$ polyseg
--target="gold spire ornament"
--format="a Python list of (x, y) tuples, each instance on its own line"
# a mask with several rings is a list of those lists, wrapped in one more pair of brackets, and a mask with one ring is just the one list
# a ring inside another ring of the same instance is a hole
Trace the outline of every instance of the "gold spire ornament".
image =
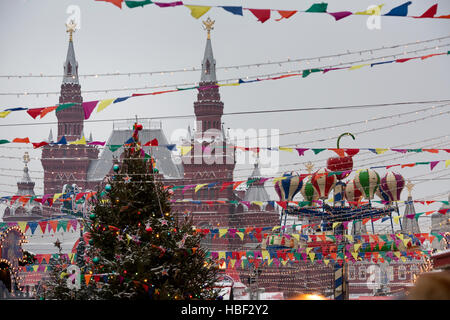
[(411, 197), (411, 193), (413, 188), (415, 185), (410, 182), (412, 181), (408, 180), (408, 183), (405, 185), (408, 190), (409, 197)]
[(26, 164), (30, 162), (30, 157), (28, 152), (25, 152), (24, 156), (23, 157), (23, 161), (25, 165), (26, 166), (28, 165)]
[(77, 25), (76, 24), (74, 20), (70, 20), (70, 22), (68, 23), (66, 23), (66, 33), (67, 31), (70, 35), (70, 37), (69, 41), (72, 42), (72, 36), (74, 31), (75, 33)]
[(203, 25), (204, 23), (204, 28), (207, 32), (207, 39), (210, 39), (210, 31), (214, 29), (213, 25), (214, 27), (215, 20), (211, 20), (209, 16), (206, 21), (202, 21)]

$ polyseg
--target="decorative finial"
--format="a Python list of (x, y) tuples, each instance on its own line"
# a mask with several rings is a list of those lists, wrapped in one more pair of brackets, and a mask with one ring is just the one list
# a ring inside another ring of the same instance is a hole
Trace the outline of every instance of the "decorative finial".
[(23, 157), (23, 161), (25, 165), (25, 167), (27, 167), (27, 163), (31, 162), (30, 161), (30, 157), (28, 153), (29, 152), (25, 152), (24, 156)]
[(203, 21), (205, 31), (206, 29), (207, 31), (207, 39), (210, 39), (210, 31), (214, 29), (213, 24), (214, 26), (215, 20), (211, 20), (209, 16), (206, 21)]
[(72, 36), (73, 32), (77, 31), (76, 30), (76, 26), (77, 26), (74, 20), (70, 20), (70, 22), (68, 23), (66, 23), (66, 29), (67, 27), (66, 32), (68, 32), (70, 35), (70, 37), (69, 41), (72, 42)]
[(411, 193), (413, 188), (415, 185), (410, 182), (412, 181), (408, 180), (407, 184), (405, 185), (408, 190), (409, 197), (411, 197)]
[(308, 174), (311, 174), (313, 170), (314, 166), (314, 164), (310, 161), (305, 164), (306, 169), (308, 172)]

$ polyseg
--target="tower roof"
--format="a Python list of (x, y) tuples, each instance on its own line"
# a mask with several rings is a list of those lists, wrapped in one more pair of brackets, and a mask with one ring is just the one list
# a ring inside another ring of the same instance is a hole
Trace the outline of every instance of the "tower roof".
[(203, 21), (205, 28), (208, 32), (207, 40), (205, 48), (204, 57), (202, 63), (202, 67), (201, 82), (217, 82), (216, 76), (216, 72), (215, 65), (216, 67), (216, 62), (214, 58), (212, 47), (210, 36), (210, 32), (213, 28), (214, 21), (213, 21), (208, 17), (207, 21)]
[(413, 200), (411, 195), (409, 195), (406, 202), (405, 203), (405, 208), (403, 222), (403, 231), (407, 233), (420, 233), (420, 230), (418, 222), (416, 218), (415, 217), (416, 211), (415, 209)]
[(72, 35), (76, 29), (76, 25), (72, 21), (70, 24), (66, 24), (67, 30), (70, 34), (70, 36), (67, 54), (66, 60), (64, 64), (64, 69), (63, 84), (67, 83), (74, 84), (79, 84), (78, 77), (78, 62), (76, 61), (73, 42)]
[[(256, 183), (252, 183), (246, 192), (244, 196), (244, 201), (268, 201), (271, 199), (270, 198), (266, 190), (263, 185)], [(254, 167), (251, 177), (249, 177), (249, 180), (257, 179), (262, 177), (259, 167), (259, 163), (260, 162), (256, 161)]]

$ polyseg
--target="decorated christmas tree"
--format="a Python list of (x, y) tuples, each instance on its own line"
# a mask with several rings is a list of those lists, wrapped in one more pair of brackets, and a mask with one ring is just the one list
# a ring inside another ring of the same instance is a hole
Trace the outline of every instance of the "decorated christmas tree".
[(180, 221), (171, 211), (168, 192), (158, 179), (154, 159), (141, 148), (138, 135), (143, 126), (135, 123), (133, 136), (126, 145), (120, 163), (113, 165), (114, 174), (106, 178), (104, 189), (98, 190), (96, 197), (92, 197), (93, 207), (86, 228), (89, 233), (89, 241), (85, 252), (86, 271), (82, 275), (82, 279), (91, 295), (90, 299), (213, 299), (218, 296), (213, 288), (217, 278), (217, 267), (215, 262), (206, 257), (206, 252), (200, 245), (201, 235), (196, 233), (192, 225), (192, 221), (187, 219)]

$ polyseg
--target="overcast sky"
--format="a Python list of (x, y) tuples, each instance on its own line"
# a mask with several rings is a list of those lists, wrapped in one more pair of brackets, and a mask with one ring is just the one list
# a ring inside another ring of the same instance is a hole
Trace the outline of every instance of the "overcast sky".
[[(450, 34), (450, 19), (421, 19), (382, 17), (380, 30), (369, 30), (366, 25), (367, 16), (350, 16), (338, 22), (328, 15), (298, 13), (287, 20), (275, 21), (279, 16), (274, 11), (270, 20), (262, 24), (247, 10), (242, 17), (234, 15), (220, 8), (213, 8), (198, 20), (193, 18), (187, 7), (161, 8), (154, 5), (129, 10), (125, 5), (122, 10), (108, 3), (91, 0), (18, 0), (0, 1), (0, 74), (62, 74), (68, 43), (65, 23), (69, 15), (66, 11), (71, 4), (80, 7), (81, 28), (74, 35), (74, 45), (80, 74), (153, 71), (200, 67), (205, 47), (206, 35), (201, 22), (209, 16), (216, 21), (211, 37), (217, 67), (320, 56), (396, 45), (446, 36)], [(434, 100), (449, 99), (449, 57), (445, 56), (350, 71), (346, 70), (312, 75), (304, 79), (299, 77), (220, 88), (221, 98), (228, 112)], [(389, 125), (389, 129), (357, 134), (355, 142), (347, 136), (341, 140), (341, 147), (355, 148), (404, 146), (408, 148), (431, 147), (450, 148), (448, 106), (416, 114), (305, 134), (284, 135), (280, 137), (280, 145), (296, 144), (300, 147), (336, 147), (336, 138), (308, 144), (304, 141), (318, 140), (336, 136), (344, 132), (357, 132)], [(423, 110), (426, 104), (358, 110), (310, 111), (290, 113), (225, 116), (226, 128), (276, 129), (281, 133), (327, 127), (415, 110)], [(196, 91), (188, 90), (183, 92), (136, 98), (112, 106), (100, 113), (94, 112), (90, 120), (186, 115), (193, 114), (193, 103), (196, 99)], [(219, 69), (217, 75), (218, 80), (290, 71), (399, 53), (398, 58), (448, 51), (450, 39), (437, 42), (339, 58), (255, 68)], [(29, 166), (36, 184), (35, 193), (42, 194), (42, 178), (41, 151), (15, 144), (1, 145), (0, 172), (0, 194), (10, 196), (16, 189), (16, 181), (22, 175), (22, 154), (27, 151), (33, 156)], [(80, 76), (82, 90), (102, 90), (197, 82), (200, 78), (199, 71), (176, 74), (87, 78)], [(0, 93), (59, 92), (62, 78), (34, 78), (10, 79), (0, 78)], [(450, 154), (421, 153), (399, 158), (400, 154), (390, 153), (379, 156), (361, 153), (354, 158), (355, 167), (450, 159)], [(305, 10), (315, 1), (217, 1), (191, 0), (186, 4), (237, 5), (250, 8)], [(56, 125), (0, 126), (0, 140), (28, 136), (33, 143), (47, 139), (51, 127), (56, 136)], [(278, 176), (285, 171), (304, 171), (304, 161), (317, 161), (316, 168), (324, 167), (332, 152), (327, 151), (315, 156), (309, 151), (304, 158), (295, 153), (281, 152)], [(30, 94), (26, 96), (0, 95), (2, 110), (12, 106), (38, 107), (55, 105), (58, 101), (58, 94), (40, 95)], [(419, 182), (413, 192), (414, 199), (427, 198), (450, 190), (450, 179)], [(364, 11), (371, 5), (383, 3), (365, 0), (339, 1), (329, 1), (328, 11)], [(406, 179), (420, 175), (425, 179), (450, 174), (440, 163), (431, 174), (428, 166), (397, 169)], [(422, 0), (413, 2), (409, 9), (409, 15), (420, 15), (435, 3), (439, 3), (438, 15), (450, 14), (450, 1)], [(41, 120), (34, 120), (25, 112), (16, 112), (1, 120), (0, 124), (31, 124), (57, 121), (54, 112)], [(112, 122), (85, 123), (85, 134), (92, 132), (94, 140), (106, 141), (112, 130)], [(193, 119), (163, 120), (163, 128), (169, 140), (175, 130), (193, 125)], [(120, 92), (83, 93), (84, 101), (125, 96), (137, 91), (129, 90)], [(237, 167), (234, 180), (243, 180), (250, 172), (251, 164)], [(395, 124), (435, 114), (442, 111), (443, 115), (405, 125)], [(384, 1), (383, 14), (405, 1)], [(401, 56), (402, 51), (417, 50), (434, 45), (439, 48)], [(439, 204), (427, 206), (416, 205), (417, 212), (439, 209)], [(434, 137), (439, 138), (426, 144), (419, 142)], [(446, 194), (432, 199), (447, 200)], [(430, 218), (422, 217), (421, 222), (428, 224)], [(386, 170), (378, 168), (379, 175), (384, 175)], [(406, 189), (401, 196), (406, 199)]]

